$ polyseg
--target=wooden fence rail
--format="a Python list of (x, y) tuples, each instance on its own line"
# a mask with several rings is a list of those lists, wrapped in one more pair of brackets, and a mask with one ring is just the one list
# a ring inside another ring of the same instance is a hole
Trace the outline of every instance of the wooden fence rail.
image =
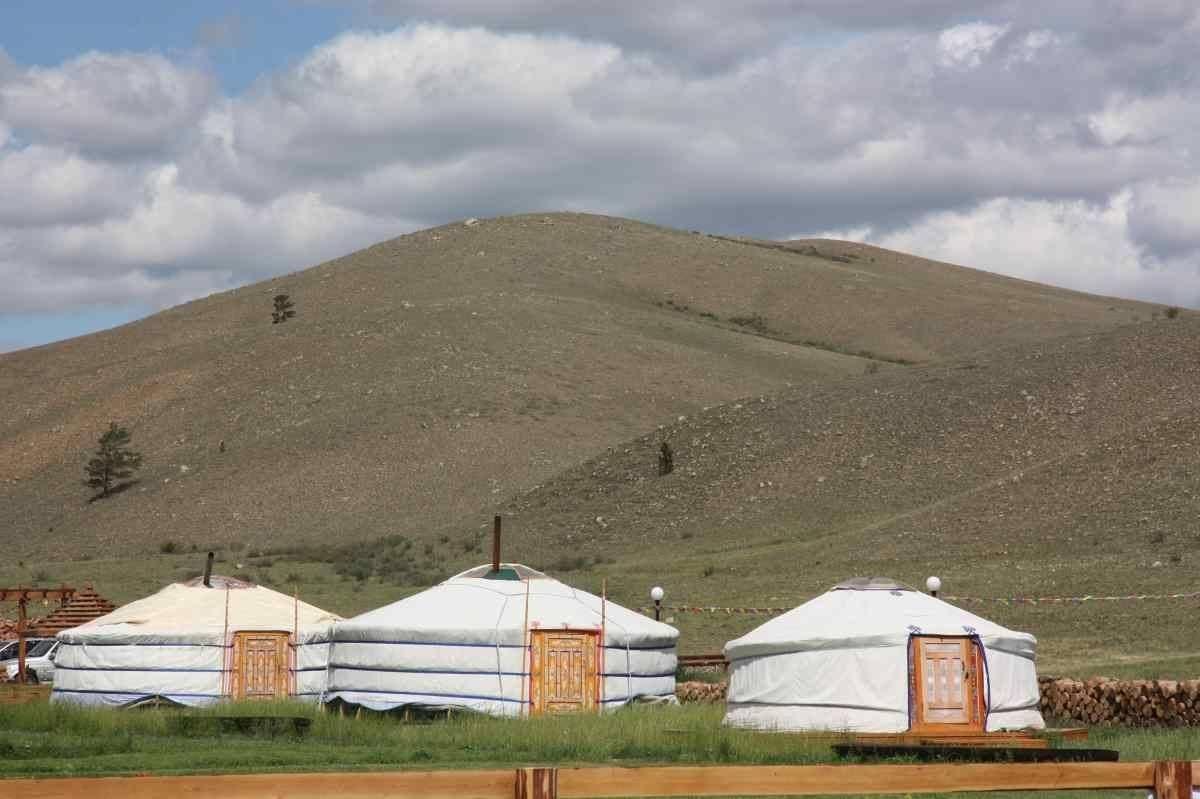
[(81, 796), (90, 799), (141, 799), (201, 797), (227, 799), (316, 799), (321, 798), (370, 799), (582, 799), (586, 797), (667, 797), (752, 795), (767, 796), (842, 795), (1080, 789), (1154, 789), (1158, 799), (1190, 799), (1193, 780), (1200, 776), (1200, 762), (1162, 761), (1158, 762), (1033, 764), (752, 766), (524, 768), (514, 770), (231, 775), (183, 777), (163, 776), (0, 780), (0, 793), (7, 799), (62, 799)]

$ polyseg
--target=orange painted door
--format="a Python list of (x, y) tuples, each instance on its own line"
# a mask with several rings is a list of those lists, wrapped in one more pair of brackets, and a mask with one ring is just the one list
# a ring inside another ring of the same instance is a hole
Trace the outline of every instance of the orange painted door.
[(596, 652), (597, 634), (589, 631), (559, 631), (539, 630), (532, 633), (531, 701), (533, 714), (595, 710), (598, 674)]
[(289, 692), (289, 653), (288, 648), (289, 634), (281, 632), (238, 632), (234, 637), (232, 695), (238, 699), (263, 699), (286, 698)]
[(978, 668), (979, 660), (976, 643), (971, 638), (950, 638), (918, 637), (915, 642), (913, 667), (916, 699), (916, 726), (922, 728), (940, 727), (947, 729), (982, 729), (983, 707), (982, 694), (983, 682)]

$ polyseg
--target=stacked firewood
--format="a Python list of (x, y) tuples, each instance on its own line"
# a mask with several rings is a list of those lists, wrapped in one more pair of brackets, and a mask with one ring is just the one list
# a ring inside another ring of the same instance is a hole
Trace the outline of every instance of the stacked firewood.
[(1102, 678), (1092, 678), (1085, 681), (1047, 677), (1040, 680), (1042, 714), (1048, 719), (1102, 726), (1150, 727), (1200, 726), (1200, 680), (1117, 680)]
[(725, 701), (727, 686), (726, 682), (712, 683), (691, 681), (689, 682), (677, 682), (676, 687), (676, 697), (681, 702), (705, 702), (712, 703)]
[(17, 638), (17, 621), (0, 618), (0, 642)]

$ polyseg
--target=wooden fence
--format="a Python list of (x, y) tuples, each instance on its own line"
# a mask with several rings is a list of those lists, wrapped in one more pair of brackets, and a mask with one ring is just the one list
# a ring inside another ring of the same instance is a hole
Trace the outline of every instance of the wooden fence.
[(0, 684), (0, 704), (19, 704), (48, 701), (52, 686), (43, 684), (31, 685), (7, 682)]
[(61, 799), (84, 796), (90, 799), (150, 799), (154, 797), (219, 797), (223, 799), (314, 799), (327, 797), (386, 799), (560, 799), (594, 797), (772, 796), (913, 794), (951, 792), (1130, 789), (1155, 790), (1158, 799), (1190, 799), (1193, 780), (1200, 775), (1200, 762), (1162, 761), (1156, 762), (1031, 764), (752, 766), (524, 768), (514, 770), (232, 775), (186, 777), (166, 776), (0, 780), (0, 791), (6, 799)]

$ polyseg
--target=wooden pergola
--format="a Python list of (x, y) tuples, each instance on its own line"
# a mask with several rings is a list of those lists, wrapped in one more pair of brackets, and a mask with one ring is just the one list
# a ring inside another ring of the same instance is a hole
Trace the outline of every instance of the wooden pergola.
[(0, 588), (0, 602), (16, 602), (18, 606), (18, 624), (17, 628), (18, 642), (18, 682), (25, 683), (26, 679), (26, 648), (27, 604), (29, 600), (57, 600), (63, 605), (75, 594), (76, 589), (64, 585), (57, 588), (26, 588), (22, 587), (14, 588)]

